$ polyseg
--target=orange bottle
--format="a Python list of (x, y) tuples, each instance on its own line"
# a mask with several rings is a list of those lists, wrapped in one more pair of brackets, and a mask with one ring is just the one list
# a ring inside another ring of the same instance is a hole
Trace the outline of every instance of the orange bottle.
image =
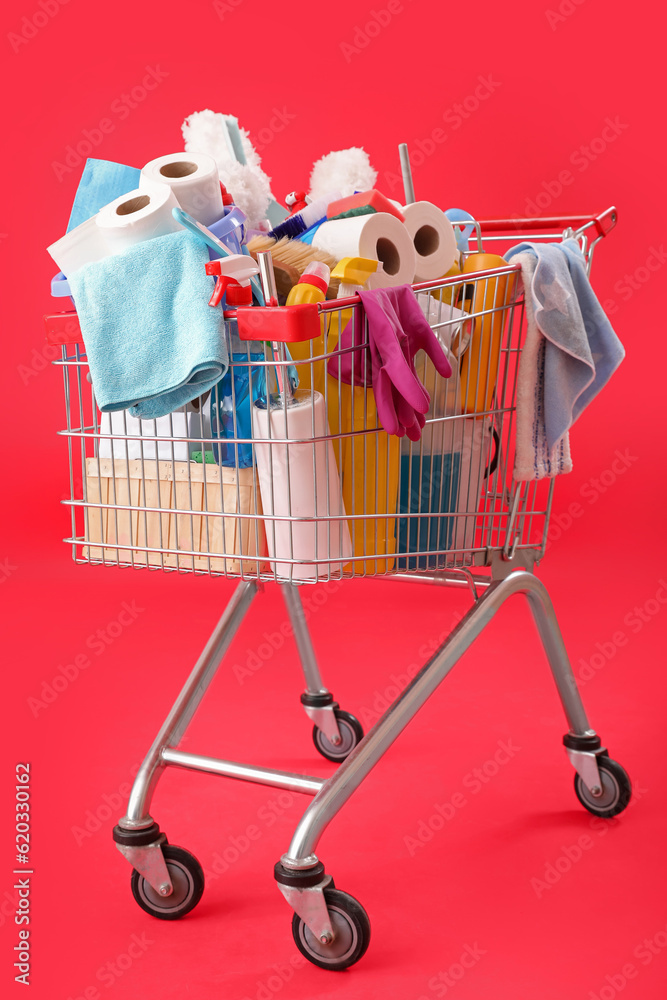
[[(461, 389), (462, 409), (465, 414), (482, 413), (491, 409), (497, 380), (506, 314), (514, 284), (513, 275), (499, 275), (487, 279), (479, 278), (472, 283), (473, 293), (472, 311), (475, 316), (470, 345), (461, 360)], [(473, 253), (466, 258), (462, 270), (464, 274), (506, 267), (508, 262), (496, 254)]]

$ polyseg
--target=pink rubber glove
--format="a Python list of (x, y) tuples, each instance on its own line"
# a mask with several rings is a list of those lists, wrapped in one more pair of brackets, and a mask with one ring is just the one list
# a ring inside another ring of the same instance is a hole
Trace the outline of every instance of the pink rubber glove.
[(426, 319), (409, 285), (359, 292), (368, 319), (369, 347), (371, 356), (372, 382), (379, 419), (387, 433), (419, 440), (424, 423), (424, 415), (430, 406), (430, 396), (417, 376), (413, 360), (419, 350), (423, 349), (440, 375), (446, 378), (451, 376), (451, 367), (442, 347)]
[(406, 435), (413, 441), (419, 440), (430, 403), (430, 396), (418, 378), (414, 365), (414, 357), (420, 349), (424, 350), (441, 376), (450, 377), (451, 368), (443, 349), (427, 321), (409, 285), (359, 292), (368, 321), (368, 354), (362, 350), (365, 326), (357, 309), (344, 329), (340, 339), (339, 348), (348, 352), (329, 360), (327, 370), (331, 376), (349, 384), (373, 386), (379, 419), (386, 432), (402, 437)]

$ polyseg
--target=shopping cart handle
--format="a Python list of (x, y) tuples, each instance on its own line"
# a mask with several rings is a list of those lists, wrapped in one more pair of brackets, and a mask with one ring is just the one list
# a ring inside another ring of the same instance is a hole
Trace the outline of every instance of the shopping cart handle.
[(76, 311), (66, 311), (44, 316), (46, 332), (46, 339), (50, 344), (57, 345), (84, 343), (78, 317)]
[(317, 303), (302, 303), (291, 306), (265, 307), (252, 306), (238, 307), (236, 314), (239, 338), (245, 341), (257, 340), (290, 343), (307, 341), (317, 337), (321, 334), (319, 312)]
[(602, 237), (607, 235), (615, 226), (618, 220), (618, 210), (612, 206), (598, 216), (590, 215), (566, 216), (559, 217), (529, 218), (515, 217), (511, 219), (494, 219), (478, 220), (482, 233), (522, 231), (528, 232), (532, 230), (549, 229), (563, 230), (569, 228), (578, 229), (589, 224), (594, 224), (598, 235)]

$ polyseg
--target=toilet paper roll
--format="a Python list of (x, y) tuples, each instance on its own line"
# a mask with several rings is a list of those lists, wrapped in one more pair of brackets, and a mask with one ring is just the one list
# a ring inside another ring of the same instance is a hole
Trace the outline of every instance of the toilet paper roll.
[(96, 217), (96, 223), (111, 254), (120, 253), (138, 243), (174, 232), (181, 232), (183, 228), (172, 216), (172, 209), (180, 206), (171, 188), (165, 184), (149, 184), (120, 197), (101, 209)]
[(430, 281), (443, 277), (451, 267), (456, 257), (456, 238), (453, 227), (444, 213), (438, 207), (427, 201), (420, 201), (401, 207), (405, 218), (405, 225), (415, 249), (416, 261), (414, 281)]
[(142, 168), (139, 188), (143, 189), (147, 184), (163, 183), (171, 187), (181, 208), (206, 227), (223, 217), (223, 204), (217, 165), (213, 157), (204, 153), (178, 152), (153, 159)]
[(415, 250), (406, 226), (395, 217), (387, 213), (376, 213), (323, 223), (315, 233), (312, 243), (313, 247), (327, 251), (339, 260), (345, 257), (362, 257), (382, 261), (383, 270), (371, 275), (366, 285), (368, 289), (405, 284), (413, 281), (416, 262)]

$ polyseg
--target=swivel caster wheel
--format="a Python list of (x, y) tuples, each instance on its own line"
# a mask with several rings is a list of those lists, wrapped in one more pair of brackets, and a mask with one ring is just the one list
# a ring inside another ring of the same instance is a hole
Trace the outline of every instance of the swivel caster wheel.
[(575, 775), (574, 785), (576, 795), (583, 806), (594, 815), (605, 818), (610, 818), (622, 812), (627, 806), (630, 800), (632, 791), (630, 778), (621, 765), (608, 757), (600, 755), (596, 758), (602, 784), (601, 794), (597, 796), (593, 795), (583, 782), (579, 774)]
[(350, 713), (339, 709), (333, 709), (339, 727), (341, 742), (337, 745), (331, 742), (316, 725), (313, 729), (313, 739), (315, 747), (322, 756), (332, 762), (339, 763), (347, 757), (364, 736), (362, 725), (356, 717)]
[(300, 952), (313, 964), (319, 967), (333, 971), (344, 970), (357, 962), (365, 953), (370, 942), (370, 923), (367, 913), (358, 901), (350, 895), (337, 889), (326, 888), (324, 894), (334, 934), (332, 941), (326, 943), (318, 939), (299, 916), (295, 912), (292, 923), (292, 931), (295, 942)]
[(168, 896), (161, 896), (146, 880), (140, 873), (134, 870), (131, 876), (131, 887), (134, 898), (140, 907), (149, 914), (163, 920), (178, 920), (193, 909), (201, 899), (204, 888), (204, 875), (201, 865), (193, 855), (184, 849), (170, 844), (164, 844), (162, 851), (173, 886), (173, 892)]

